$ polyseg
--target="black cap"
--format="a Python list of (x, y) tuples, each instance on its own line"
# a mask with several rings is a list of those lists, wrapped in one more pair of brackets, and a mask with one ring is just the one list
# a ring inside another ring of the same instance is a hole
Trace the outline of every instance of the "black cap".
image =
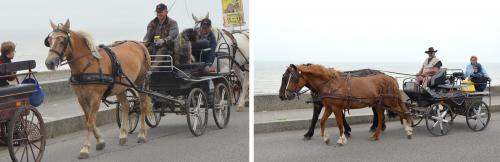
[(156, 12), (161, 12), (159, 11), (167, 10), (167, 6), (165, 4), (161, 3), (157, 5), (156, 8)]

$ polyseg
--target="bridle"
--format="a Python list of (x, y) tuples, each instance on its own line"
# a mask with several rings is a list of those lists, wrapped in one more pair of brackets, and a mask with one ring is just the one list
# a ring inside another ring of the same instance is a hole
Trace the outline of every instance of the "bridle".
[(283, 76), (287, 75), (288, 72), (289, 78), (290, 79), (288, 79), (285, 91), (292, 94), (292, 95), (297, 96), (298, 100), (299, 98), (299, 96), (309, 91), (309, 89), (303, 91), (299, 91), (302, 89), (298, 89), (294, 90), (289, 89), (289, 85), (291, 81), (293, 83), (298, 85), (300, 78), (304, 79), (303, 75), (300, 73), (296, 71), (290, 72), (291, 71), (287, 71)]
[[(56, 29), (55, 29), (51, 32), (48, 35), (45, 39), (44, 43), (46, 47), (49, 47), (49, 52), (52, 52), (56, 54), (59, 58), (60, 66), (65, 65), (85, 57), (90, 56), (88, 55), (83, 55), (73, 59), (69, 60), (65, 54), (65, 53), (69, 46), (70, 50), (72, 48), (71, 41), (71, 34), (67, 31), (58, 28)], [(62, 45), (63, 46), (61, 51), (57, 51), (51, 48), (50, 49), (50, 45), (49, 39), (50, 39), (52, 34), (56, 32), (60, 32), (64, 33), (63, 40), (61, 43)]]

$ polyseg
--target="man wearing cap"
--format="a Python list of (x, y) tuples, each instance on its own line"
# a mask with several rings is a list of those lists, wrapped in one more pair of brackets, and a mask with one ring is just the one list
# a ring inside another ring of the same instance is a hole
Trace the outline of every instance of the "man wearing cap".
[(204, 52), (202, 55), (201, 61), (202, 61), (209, 65), (212, 65), (215, 59), (215, 51), (217, 46), (217, 42), (214, 34), (211, 29), (211, 20), (207, 19), (203, 19), (200, 23), (200, 28), (197, 29), (199, 34), (198, 36), (198, 40), (204, 40), (209, 42), (210, 48), (212, 50)]
[(421, 87), (426, 88), (431, 77), (437, 73), (442, 65), (441, 61), (435, 56), (435, 53), (438, 51), (431, 47), (424, 53), (428, 54), (429, 57), (425, 60), (421, 68), (417, 74), (416, 73), (417, 81), (423, 86)]
[(167, 51), (172, 51), (174, 43), (179, 33), (178, 26), (176, 21), (167, 16), (168, 12), (167, 5), (161, 3), (156, 6), (156, 17), (150, 21), (147, 27), (147, 32), (143, 40), (151, 53), (151, 55), (160, 54), (171, 54)]

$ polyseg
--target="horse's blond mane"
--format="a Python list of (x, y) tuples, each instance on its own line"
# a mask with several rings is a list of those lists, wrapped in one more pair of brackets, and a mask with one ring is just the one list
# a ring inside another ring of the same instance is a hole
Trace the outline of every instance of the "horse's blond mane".
[(90, 50), (90, 51), (94, 52), (97, 51), (97, 47), (93, 38), (90, 32), (85, 31), (82, 30), (74, 32), (76, 33), (85, 40), (85, 41), (87, 45)]

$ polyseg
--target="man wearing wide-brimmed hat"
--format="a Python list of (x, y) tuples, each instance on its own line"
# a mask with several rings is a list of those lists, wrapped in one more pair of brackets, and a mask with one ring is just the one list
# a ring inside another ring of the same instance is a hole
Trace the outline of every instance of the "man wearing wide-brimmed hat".
[(435, 55), (435, 53), (439, 50), (434, 50), (434, 48), (433, 47), (429, 47), (427, 51), (425, 51), (426, 55), (427, 53), (429, 57), (425, 60), (422, 66), (422, 67), (416, 75), (417, 76), (417, 80), (424, 88), (427, 87), (429, 81), (431, 77), (437, 73), (442, 65), (442, 63)]

